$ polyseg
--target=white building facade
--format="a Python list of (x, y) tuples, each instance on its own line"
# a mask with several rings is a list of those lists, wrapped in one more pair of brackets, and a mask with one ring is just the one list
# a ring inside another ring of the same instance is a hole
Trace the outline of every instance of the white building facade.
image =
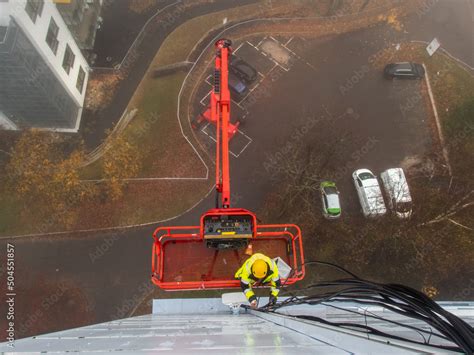
[(89, 67), (53, 0), (0, 0), (0, 109), (3, 113), (0, 117), (19, 128), (33, 127), (70, 132), (78, 132), (88, 79)]

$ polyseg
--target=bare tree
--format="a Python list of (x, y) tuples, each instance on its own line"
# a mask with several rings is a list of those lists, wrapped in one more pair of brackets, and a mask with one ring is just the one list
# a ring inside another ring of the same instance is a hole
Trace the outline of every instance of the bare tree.
[[(474, 251), (472, 247), (472, 214), (474, 191), (464, 186), (460, 187), (454, 182), (435, 183), (435, 179), (423, 176), (408, 180), (414, 204), (412, 219), (400, 219), (394, 213), (371, 221), (358, 214), (344, 213), (342, 219), (335, 221), (327, 221), (323, 218), (319, 201), (319, 185), (322, 180), (339, 176), (342, 168), (346, 176), (352, 169), (343, 169), (346, 165), (345, 147), (340, 145), (340, 139), (328, 137), (323, 141), (302, 142), (280, 156), (272, 171), (276, 188), (262, 214), (281, 221), (291, 221), (302, 226), (306, 260), (318, 259), (337, 263), (364, 277), (386, 282), (397, 282), (406, 284), (427, 292), (432, 296), (453, 296), (460, 292), (464, 284), (452, 276), (462, 274), (461, 279), (474, 277), (472, 266)], [(311, 278), (319, 277), (320, 273), (309, 273)]]

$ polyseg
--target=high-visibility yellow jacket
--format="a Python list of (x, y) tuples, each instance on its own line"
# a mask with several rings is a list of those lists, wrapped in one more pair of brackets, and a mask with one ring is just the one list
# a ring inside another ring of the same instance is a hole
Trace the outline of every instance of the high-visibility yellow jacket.
[[(240, 279), (241, 288), (247, 298), (249, 302), (251, 302), (256, 299), (255, 294), (252, 289), (252, 285), (259, 281), (263, 284), (269, 283), (271, 287), (271, 296), (277, 297), (280, 291), (281, 283), (279, 276), (277, 264), (273, 260), (266, 256), (260, 253), (255, 253), (248, 259), (247, 259), (235, 274), (235, 278)], [(266, 277), (262, 280), (256, 280), (252, 274), (251, 270), (253, 263), (258, 259), (262, 259), (267, 263), (268, 267), (268, 271)]]

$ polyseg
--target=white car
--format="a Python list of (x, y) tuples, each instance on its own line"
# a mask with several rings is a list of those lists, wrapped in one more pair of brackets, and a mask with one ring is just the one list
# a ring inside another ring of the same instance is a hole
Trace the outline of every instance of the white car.
[(381, 178), (386, 195), (388, 199), (388, 205), (390, 208), (398, 217), (403, 219), (411, 217), (412, 211), (412, 200), (407, 181), (404, 172), (402, 168), (390, 168), (380, 174)]
[(363, 213), (365, 217), (375, 217), (384, 215), (387, 212), (380, 186), (376, 177), (369, 169), (359, 169), (354, 171), (352, 175), (355, 187), (358, 194)]

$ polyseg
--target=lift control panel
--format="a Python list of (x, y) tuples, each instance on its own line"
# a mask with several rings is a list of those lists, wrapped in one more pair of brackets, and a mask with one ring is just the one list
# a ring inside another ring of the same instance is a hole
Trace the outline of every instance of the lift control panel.
[(205, 239), (220, 239), (251, 238), (254, 236), (255, 225), (254, 216), (251, 214), (224, 214), (220, 213), (212, 214), (213, 213), (203, 216), (203, 235)]

